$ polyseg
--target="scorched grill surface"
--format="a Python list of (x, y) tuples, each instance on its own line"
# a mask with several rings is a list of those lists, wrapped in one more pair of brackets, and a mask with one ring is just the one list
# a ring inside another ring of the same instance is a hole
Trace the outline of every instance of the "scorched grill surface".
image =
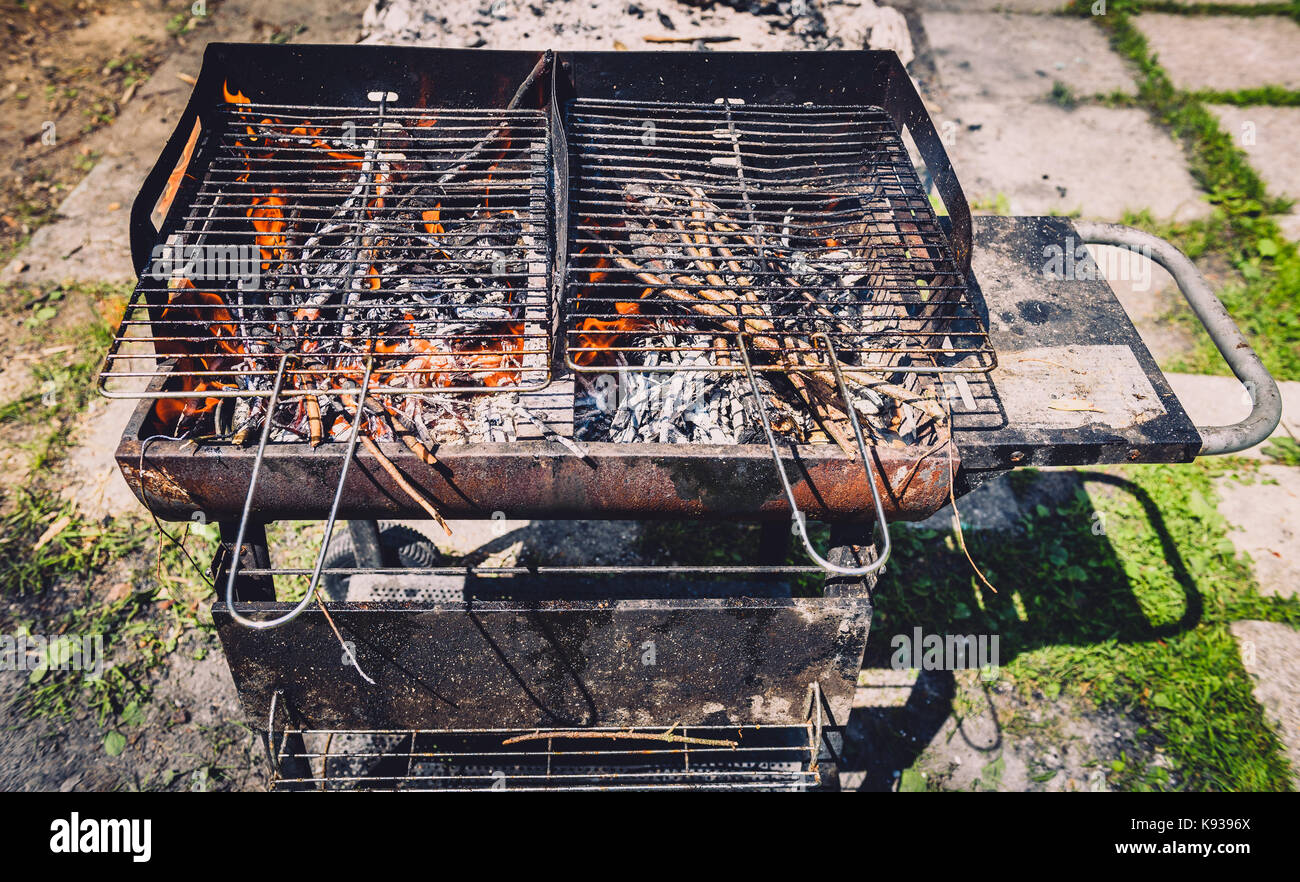
[[(566, 352), (571, 370), (601, 372), (615, 365), (630, 370), (743, 371), (737, 335), (744, 334), (755, 354), (756, 371), (789, 371), (791, 364), (825, 367), (829, 354), (814, 335), (828, 335), (843, 364), (900, 373), (980, 372), (993, 367), (993, 354), (944, 230), (940, 226), (892, 118), (880, 107), (750, 104), (724, 98), (714, 105), (599, 99), (579, 99), (567, 107), (568, 141), (574, 156), (570, 215), (575, 218), (566, 274)], [(646, 315), (671, 314), (670, 332)]]
[[(134, 293), (109, 357), (106, 379), (168, 382), (143, 393), (151, 397), (204, 399), (269, 397), (280, 357), (287, 357), (284, 400), (357, 383), (368, 352), (375, 354), (372, 394), (541, 388), (549, 377), (550, 352), (546, 194), (546, 116), (540, 112), (389, 107), (386, 100), (359, 107), (255, 103), (236, 95), (216, 108), (209, 162), (192, 200), (182, 208), (168, 242), (178, 263), (193, 244), (255, 248), (260, 278), (247, 290), (233, 279), (198, 282), (145, 275)], [(139, 355), (121, 351), (124, 344), (149, 343), (163, 359), (151, 370), (132, 370)]]

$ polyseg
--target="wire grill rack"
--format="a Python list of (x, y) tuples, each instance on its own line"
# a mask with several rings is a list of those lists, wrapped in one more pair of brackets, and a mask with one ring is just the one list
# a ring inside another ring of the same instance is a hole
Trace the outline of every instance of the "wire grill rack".
[(559, 731), (505, 729), (448, 731), (324, 731), (294, 730), (285, 732), (276, 755), (278, 773), (272, 785), (275, 790), (507, 790), (511, 791), (632, 789), (809, 790), (821, 782), (818, 757), (820, 735), (814, 724), (781, 726), (697, 726), (665, 728), (599, 728)]
[(984, 328), (970, 301), (963, 275), (891, 118), (880, 107), (747, 105), (730, 98), (706, 105), (579, 98), (566, 107), (573, 166), (564, 320), (568, 364), (574, 370), (603, 371), (614, 365), (634, 370), (743, 371), (738, 334), (762, 357), (754, 367), (766, 371), (829, 363), (828, 338), (845, 368), (931, 373), (987, 371), (996, 363)]
[(214, 112), (215, 123), (197, 149), (202, 176), (190, 201), (176, 208), (175, 232), (159, 247), (131, 297), (108, 357), (100, 387), (111, 397), (186, 398), (269, 397), (280, 358), (287, 356), (283, 398), (357, 383), (368, 355), (374, 355), (373, 392), (515, 391), (543, 387), (549, 379), (550, 325), (546, 183), (547, 120), (541, 112), (391, 107), (389, 92), (367, 107), (257, 104), (236, 95)]

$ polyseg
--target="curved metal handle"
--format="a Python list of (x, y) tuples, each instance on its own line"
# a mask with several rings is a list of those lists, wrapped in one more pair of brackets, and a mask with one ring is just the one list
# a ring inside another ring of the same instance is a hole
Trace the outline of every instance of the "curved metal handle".
[[(239, 568), (240, 553), (253, 505), (255, 492), (271, 429), (272, 417), (282, 389), (288, 357), (286, 353), (280, 360), (272, 394), (268, 401), (265, 419), (252, 470), (236, 538), (226, 584), (226, 605), (233, 619), (241, 625), (256, 630), (267, 630), (280, 627), (296, 619), (316, 597), (329, 545), (333, 535), (349, 469), (355, 455), (365, 411), (364, 405), (373, 367), (373, 355), (367, 358), (362, 384), (357, 390), (357, 412), (352, 425), (340, 474), (309, 586), (301, 601), (290, 612), (269, 620), (256, 620), (245, 617), (236, 609), (234, 591)], [(345, 644), (344, 649), (362, 676), (368, 678), (357, 663), (351, 649)], [(345, 390), (341, 393), (346, 394), (352, 390)]]
[(1251, 447), (1267, 439), (1280, 422), (1282, 411), (1282, 399), (1276, 383), (1192, 261), (1170, 243), (1149, 233), (1119, 224), (1084, 221), (1075, 221), (1074, 226), (1085, 243), (1111, 245), (1129, 249), (1149, 257), (1168, 271), (1228, 365), (1250, 394), (1253, 405), (1250, 414), (1238, 423), (1222, 426), (1196, 427), (1202, 438), (1201, 455), (1232, 453)]
[(806, 516), (798, 507), (762, 398), (742, 333), (737, 333), (737, 342), (759, 415), (780, 480), (792, 512), (794, 523), (809, 557), (827, 573), (843, 576), (858, 577), (872, 574), (882, 569), (892, 552), (887, 520), (858, 418), (853, 408), (852, 399), (842, 375), (837, 355), (828, 335), (823, 333), (813, 335), (826, 346), (830, 362), (854, 432), (882, 537), (882, 545), (874, 561), (862, 567), (846, 567), (832, 562), (821, 556), (813, 546), (806, 527)]

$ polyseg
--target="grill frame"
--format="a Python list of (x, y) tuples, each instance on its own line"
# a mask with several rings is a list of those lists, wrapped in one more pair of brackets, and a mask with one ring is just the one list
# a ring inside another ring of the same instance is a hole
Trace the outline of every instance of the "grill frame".
[[(213, 616), (247, 716), (258, 725), (275, 719), (276, 695), (293, 728), (369, 728), (458, 729), (494, 726), (625, 726), (636, 723), (805, 725), (810, 696), (825, 705), (828, 730), (846, 723), (871, 615), (872, 580), (828, 581), (823, 596), (786, 601), (742, 586), (723, 598), (561, 596), (471, 603), (330, 602), (330, 616), (379, 686), (366, 686), (343, 658), (331, 623), (315, 608), (278, 631), (252, 632), (238, 626), (227, 603), (214, 603)], [(1198, 438), (1104, 282), (1042, 281), (1042, 248), (1067, 240), (1073, 229), (1065, 219), (1011, 219), (981, 222), (980, 271), (972, 274), (970, 215), (932, 124), (892, 53), (816, 53), (773, 56), (712, 53), (666, 57), (649, 53), (580, 53), (558, 55), (552, 93), (627, 95), (644, 100), (671, 100), (706, 83), (725, 94), (755, 100), (761, 94), (790, 103), (880, 104), (898, 125), (923, 133), (916, 139), (950, 215), (946, 221), (956, 260), (970, 281), (973, 299), (994, 312), (995, 349), (1101, 340), (1131, 349), (1167, 411), (1165, 418), (1114, 432), (1103, 427), (1046, 431), (1009, 425), (992, 384), (973, 384), (980, 407), (952, 420), (964, 462), (881, 446), (874, 451), (890, 518), (923, 516), (986, 475), (1015, 465), (1188, 460), (1195, 455)], [(485, 517), (502, 508), (513, 517), (711, 517), (776, 520), (790, 517), (766, 449), (696, 445), (589, 445), (585, 460), (543, 441), (445, 447), (441, 469), (429, 469), (395, 444), (384, 448), (449, 517)], [(437, 79), (438, 97), (502, 106), (538, 56), (528, 53), (353, 47), (210, 46), (199, 82), (219, 89), (224, 67), (267, 74), (302, 101), (361, 100), (366, 88), (416, 89)], [(149, 509), (176, 520), (201, 512), (222, 524), (217, 579), (234, 558), (244, 561), (234, 607), (249, 617), (279, 615), (289, 605), (272, 602), (271, 568), (260, 522), (238, 548), (232, 528), (255, 457), (251, 449), (217, 444), (195, 450), (181, 440), (148, 438), (149, 402), (141, 402), (116, 454), (129, 484)], [(870, 539), (859, 524), (867, 506), (862, 470), (831, 446), (805, 445), (793, 452), (797, 496), (810, 517), (834, 520), (832, 543), (849, 564)], [(341, 465), (340, 445), (274, 444), (267, 449), (258, 518), (323, 517)], [(344, 518), (419, 516), (372, 458), (361, 455), (346, 485)], [(133, 209), (133, 254), (139, 231), (146, 258), (156, 236), (147, 214), (183, 149), (194, 116), (184, 117)], [(557, 192), (567, 192), (567, 145), (552, 101), (552, 177)], [(635, 654), (644, 634), (659, 635), (661, 666), (646, 668)], [(1051, 302), (1052, 323), (1017, 319), (1040, 296)], [(560, 305), (556, 267), (565, 265), (567, 236), (555, 241), (551, 303)], [(555, 200), (553, 229), (567, 230), (567, 200)], [(451, 692), (457, 702), (430, 700), (431, 690)]]
[[(485, 517), (502, 505), (532, 516), (706, 515), (764, 519), (789, 517), (789, 507), (762, 446), (586, 444), (582, 459), (547, 442), (522, 441), (514, 444), (444, 445), (438, 456), (447, 467), (433, 470), (407, 457), (403, 448), (385, 444), (385, 453), (451, 517)], [(451, 107), (502, 107), (540, 61), (538, 53), (369, 47), (296, 46), (291, 48), (212, 43), (187, 110), (132, 208), (132, 255), (142, 273), (154, 243), (170, 236), (196, 195), (210, 151), (195, 149), (166, 219), (156, 231), (148, 217), (174, 165), (183, 157), (187, 133), (222, 93), (225, 82), (267, 84), (255, 101), (318, 107), (331, 103), (356, 107), (370, 91), (436, 96), (428, 102)], [(552, 193), (568, 193), (568, 146), (559, 108), (566, 96), (619, 94), (635, 86), (637, 100), (662, 100), (664, 88), (676, 94), (701, 80), (744, 100), (874, 103), (887, 109), (895, 126), (910, 128), (948, 208), (953, 252), (960, 267), (969, 261), (969, 212), (934, 129), (896, 55), (883, 52), (781, 53), (783, 72), (773, 72), (767, 53), (740, 53), (676, 56), (672, 69), (658, 70), (656, 53), (556, 53), (547, 94), (543, 81), (522, 106), (549, 108)], [(227, 491), (244, 486), (256, 458), (251, 450), (229, 443), (194, 445), (158, 435), (141, 408), (129, 427), (117, 456), (130, 485), (150, 509), (164, 517), (187, 517), (196, 510), (216, 519), (239, 509)], [(328, 442), (315, 450), (304, 442), (274, 442), (265, 449), (267, 470), (257, 494), (258, 509), (288, 516), (319, 517), (329, 510), (330, 476), (337, 476), (342, 445)], [(872, 515), (867, 479), (860, 468), (830, 444), (806, 444), (799, 447), (800, 471), (795, 490), (801, 509), (813, 518), (859, 520)], [(875, 483), (890, 518), (920, 519), (940, 506), (948, 490), (948, 456), (927, 458), (932, 447), (878, 450)], [(344, 517), (420, 515), (389, 480), (363, 459), (356, 482), (351, 477), (341, 512)], [(551, 334), (559, 334), (562, 269), (568, 260), (566, 236), (552, 235)], [(176, 394), (174, 372), (155, 378), (143, 395), (158, 397)], [(568, 199), (553, 199), (552, 231), (568, 230)], [(561, 346), (552, 346), (552, 388), (566, 377)], [(528, 457), (554, 466), (540, 486)], [(614, 487), (609, 469), (631, 471)], [(951, 453), (953, 472), (961, 465)]]
[[(970, 215), (935, 128), (893, 52), (674, 54), (669, 66), (661, 53), (557, 53), (550, 90), (552, 188), (568, 191), (568, 148), (558, 107), (578, 94), (652, 101), (671, 100), (709, 83), (712, 90), (747, 100), (879, 104), (912, 136), (949, 214), (942, 220), (982, 318), (994, 313), (995, 351), (1091, 340), (1131, 346), (1169, 416), (1150, 426), (1046, 432), (1009, 425), (993, 383), (971, 380), (976, 410), (953, 406), (957, 495), (977, 480), (964, 472), (1026, 466), (1125, 461), (1185, 461), (1196, 455), (1198, 437), (1104, 281), (1023, 284), (1041, 276), (1043, 248), (1059, 248), (1078, 238), (1068, 219), (982, 219), (986, 267), (978, 276), (970, 273)], [(444, 467), (431, 470), (399, 445), (382, 443), (385, 453), (450, 517), (488, 517), (497, 509), (528, 517), (727, 517), (766, 521), (790, 517), (768, 453), (759, 445), (585, 444), (585, 460), (548, 441), (522, 440), (513, 444), (444, 445), (439, 455)], [(149, 214), (184, 152), (189, 131), (231, 70), (280, 90), (266, 98), (293, 103), (364, 103), (368, 86), (410, 94), (437, 94), (437, 103), (452, 106), (504, 106), (538, 60), (538, 53), (358, 46), (279, 46), (211, 44), (190, 103), (132, 208), (132, 252), (143, 271), (156, 238), (166, 238), (196, 187), (201, 156), (194, 154), (168, 217), (156, 231)], [(229, 444), (195, 446), (176, 439), (150, 438), (149, 402), (141, 402), (125, 431), (116, 455), (129, 486), (146, 507), (165, 518), (183, 520), (201, 511), (211, 519), (237, 514), (255, 451)], [(281, 517), (324, 517), (341, 459), (337, 443), (314, 449), (303, 442), (270, 444), (258, 506)], [(833, 445), (807, 444), (795, 451), (795, 491), (808, 517), (854, 521), (870, 514), (865, 475)], [(890, 519), (919, 519), (935, 511), (949, 494), (949, 464), (930, 450), (876, 447), (878, 484)], [(348, 484), (343, 516), (392, 518), (424, 516), (364, 453)], [(1051, 297), (1065, 322), (1045, 323), (1019, 318), (1020, 301)], [(569, 237), (559, 235), (553, 245), (552, 302), (557, 303)], [(553, 230), (568, 230), (568, 200), (554, 200)], [(562, 361), (550, 388), (562, 390)]]

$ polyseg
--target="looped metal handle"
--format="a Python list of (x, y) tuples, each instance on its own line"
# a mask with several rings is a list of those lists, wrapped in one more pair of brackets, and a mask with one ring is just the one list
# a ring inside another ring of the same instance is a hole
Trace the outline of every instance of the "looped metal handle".
[[(310, 584), (302, 599), (293, 610), (278, 618), (267, 620), (252, 620), (240, 614), (235, 607), (234, 588), (239, 568), (240, 553), (271, 428), (272, 416), (279, 398), (289, 355), (283, 355), (280, 360), (271, 397), (268, 400), (266, 415), (255, 458), (235, 543), (226, 588), (226, 602), (232, 618), (241, 625), (256, 630), (266, 630), (282, 626), (296, 619), (314, 599), (321, 576), (328, 546), (332, 537), (347, 475), (354, 457), (364, 415), (364, 404), (373, 366), (373, 355), (368, 356), (361, 386), (358, 391), (357, 412), (353, 422), (346, 452), (320, 549), (316, 559)], [(339, 390), (344, 395), (350, 390)]]
[(820, 333), (814, 335), (826, 348), (845, 408), (853, 427), (856, 443), (867, 479), (883, 543), (874, 562), (862, 567), (846, 567), (831, 562), (820, 555), (813, 546), (806, 528), (806, 517), (797, 504), (762, 398), (744, 339), (744, 333), (737, 333), (738, 346), (751, 387), (755, 402), (783, 488), (790, 506), (795, 525), (808, 555), (823, 570), (836, 575), (856, 577), (870, 575), (880, 570), (885, 564), (891, 552), (890, 537), (883, 506), (859, 421), (852, 404), (852, 400), (842, 374), (834, 347), (828, 335)]
[(1073, 224), (1085, 243), (1122, 247), (1147, 256), (1167, 270), (1234, 374), (1243, 384), (1251, 396), (1252, 410), (1246, 418), (1234, 424), (1196, 428), (1202, 439), (1201, 455), (1226, 454), (1246, 449), (1266, 440), (1281, 421), (1282, 401), (1277, 385), (1196, 266), (1181, 252), (1167, 241), (1146, 232), (1119, 224), (1082, 221)]

